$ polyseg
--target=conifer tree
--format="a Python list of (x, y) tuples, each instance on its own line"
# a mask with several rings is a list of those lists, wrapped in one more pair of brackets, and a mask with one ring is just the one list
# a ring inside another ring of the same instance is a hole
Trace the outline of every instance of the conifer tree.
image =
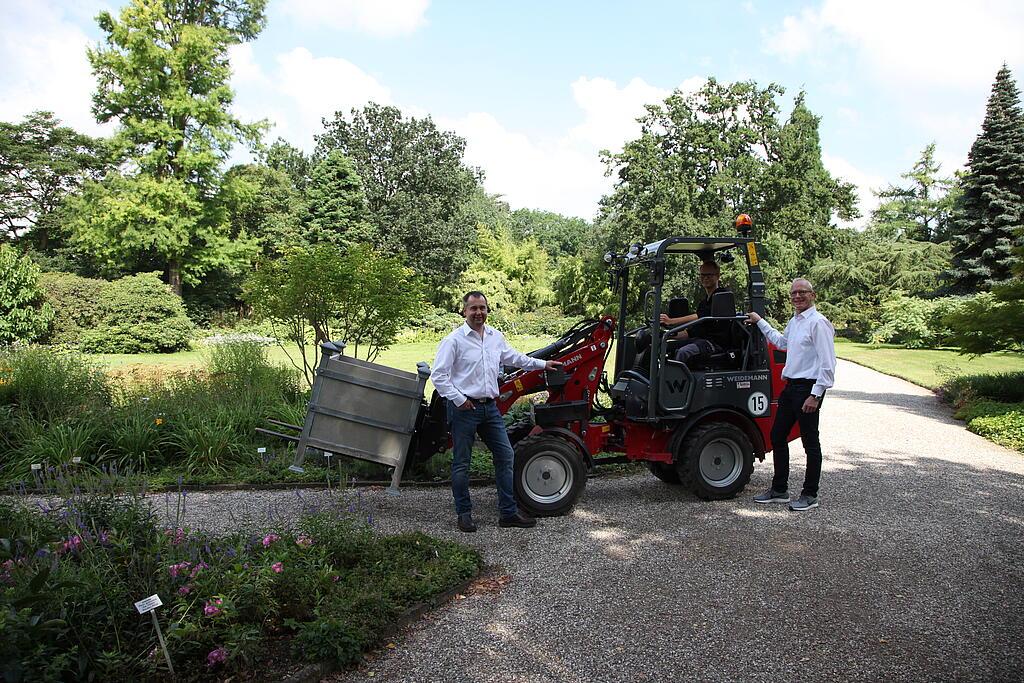
[(1017, 87), (1005, 63), (997, 74), (988, 103), (982, 130), (969, 153), (968, 168), (962, 183), (962, 193), (954, 206), (952, 225), (952, 266), (947, 275), (951, 291), (959, 293), (970, 293), (989, 290), (1009, 282), (1014, 264), (1020, 257), (1014, 253), (1014, 247), (1020, 244), (1020, 236), (1024, 221), (1024, 122)]

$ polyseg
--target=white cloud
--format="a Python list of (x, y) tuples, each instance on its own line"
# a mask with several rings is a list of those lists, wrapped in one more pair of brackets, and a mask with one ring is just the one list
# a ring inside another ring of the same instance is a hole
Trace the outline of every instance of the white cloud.
[(85, 51), (92, 41), (75, 23), (81, 19), (79, 10), (66, 10), (50, 2), (2, 2), (0, 6), (0, 64), (4, 64), (0, 76), (0, 120), (15, 121), (34, 110), (45, 109), (53, 111), (64, 124), (93, 135), (109, 133), (108, 126), (99, 126), (91, 113), (91, 96), (96, 84)]
[(843, 227), (864, 227), (872, 211), (879, 205), (879, 201), (873, 192), (884, 186), (887, 182), (881, 177), (861, 170), (843, 158), (822, 153), (822, 161), (826, 168), (833, 176), (846, 182), (853, 183), (857, 188), (858, 200), (857, 205), (861, 214), (861, 218), (851, 222), (838, 222)]
[[(661, 103), (671, 92), (635, 78), (621, 88), (609, 79), (580, 77), (570, 87), (574, 100), (582, 112), (582, 121), (568, 130), (564, 135), (551, 139), (539, 140), (510, 129), (489, 113), (475, 112), (460, 118), (438, 120), (439, 126), (456, 130), (467, 141), (466, 162), (485, 169), (485, 186), (488, 192), (499, 194), (514, 208), (540, 208), (589, 219), (594, 217), (600, 197), (612, 189), (613, 179), (606, 177), (598, 153), (601, 149), (620, 150), (625, 143), (639, 134), (637, 118), (643, 115), (645, 104)], [(705, 78), (693, 78), (680, 85), (681, 91), (690, 92), (702, 85)]]
[(779, 27), (766, 33), (765, 51), (788, 60), (834, 51), (839, 43), (855, 47), (857, 57), (881, 79), (905, 87), (909, 84), (975, 87), (979, 80), (988, 83), (1002, 62), (1018, 63), (1024, 60), (1024, 5), (1016, 0), (978, 0), (974, 2), (921, 0), (861, 0), (857, 2), (842, 0), (824, 0), (819, 9), (804, 9), (798, 17), (788, 15)]
[(388, 105), (392, 100), (391, 91), (353, 63), (341, 58), (315, 56), (305, 48), (300, 47), (276, 56), (273, 70), (267, 74), (252, 58), (252, 52), (244, 49), (233, 49), (231, 56), (235, 74), (232, 84), (237, 92), (235, 113), (244, 119), (268, 118), (274, 125), (270, 137), (283, 137), (302, 149), (311, 150), (314, 136), (322, 130), (321, 118), (331, 118), (336, 111), (348, 112), (351, 108), (358, 108), (372, 101)]
[(390, 36), (410, 34), (426, 23), (425, 14), (430, 0), (290, 0), (283, 5), (283, 11), (300, 23), (309, 26), (358, 31), (380, 36)]

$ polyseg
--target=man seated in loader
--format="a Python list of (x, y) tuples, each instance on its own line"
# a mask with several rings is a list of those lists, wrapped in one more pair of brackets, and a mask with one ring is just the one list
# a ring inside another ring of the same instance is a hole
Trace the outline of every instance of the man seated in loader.
[[(730, 343), (729, 321), (709, 321), (679, 332), (676, 338), (691, 340), (676, 351), (674, 356), (675, 360), (688, 363), (694, 359), (705, 358), (726, 349)], [(661, 313), (660, 322), (664, 325), (671, 327), (690, 322), (711, 315), (711, 299), (715, 293), (729, 290), (720, 286), (720, 267), (716, 261), (703, 261), (699, 268), (699, 278), (706, 295), (698, 304), (695, 313), (681, 317), (673, 318)]]

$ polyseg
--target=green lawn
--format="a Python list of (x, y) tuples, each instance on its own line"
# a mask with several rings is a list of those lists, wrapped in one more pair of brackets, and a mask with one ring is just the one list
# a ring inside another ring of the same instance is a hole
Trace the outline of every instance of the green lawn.
[(959, 354), (956, 350), (940, 349), (908, 349), (891, 345), (873, 345), (837, 339), (836, 348), (839, 357), (928, 388), (936, 388), (951, 374), (975, 374), (1018, 371), (1024, 371), (1024, 355), (1003, 352), (974, 357)]
[[(93, 357), (101, 366), (114, 370), (126, 370), (134, 368), (146, 368), (149, 374), (162, 370), (169, 372), (184, 371), (200, 366), (204, 363), (205, 351), (200, 347), (195, 350), (186, 351), (170, 354), (97, 354)], [(417, 362), (422, 361), (432, 363), (437, 349), (438, 341), (404, 343), (396, 345), (381, 353), (375, 362), (398, 369), (415, 372)], [(518, 350), (528, 352), (541, 347), (550, 342), (549, 338), (530, 336), (509, 336), (509, 342)], [(275, 346), (268, 349), (271, 360), (284, 364), (290, 364), (284, 349)], [(302, 363), (297, 347), (289, 346), (288, 351), (296, 363)], [(360, 353), (360, 357), (365, 358), (365, 354)]]

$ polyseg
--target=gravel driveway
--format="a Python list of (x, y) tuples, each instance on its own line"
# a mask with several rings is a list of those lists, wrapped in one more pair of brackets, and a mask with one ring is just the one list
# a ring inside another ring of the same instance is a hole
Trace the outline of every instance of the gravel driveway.
[[(571, 516), (542, 520), (534, 530), (497, 529), (493, 488), (473, 490), (479, 533), (461, 534), (454, 530), (450, 493), (444, 489), (406, 490), (396, 499), (381, 491), (345, 492), (344, 505), (356, 504), (373, 515), (373, 524), (385, 531), (416, 530), (473, 544), (508, 582), (501, 590), (472, 592), (416, 622), (360, 669), (335, 676), (335, 681), (810, 681), (1024, 680), (1024, 457), (967, 432), (927, 390), (840, 360), (837, 386), (823, 406), (822, 438), (825, 455), (819, 509), (798, 515), (780, 506), (756, 506), (749, 498), (770, 484), (771, 458), (756, 466), (750, 487), (736, 500), (707, 504), (646, 474), (592, 480)], [(299, 507), (295, 493), (195, 494), (189, 497), (190, 522), (211, 526), (229, 510), (271, 508), (283, 516)], [(791, 490), (798, 491), (803, 474), (803, 451), (794, 443)], [(339, 494), (307, 494), (307, 501)]]

